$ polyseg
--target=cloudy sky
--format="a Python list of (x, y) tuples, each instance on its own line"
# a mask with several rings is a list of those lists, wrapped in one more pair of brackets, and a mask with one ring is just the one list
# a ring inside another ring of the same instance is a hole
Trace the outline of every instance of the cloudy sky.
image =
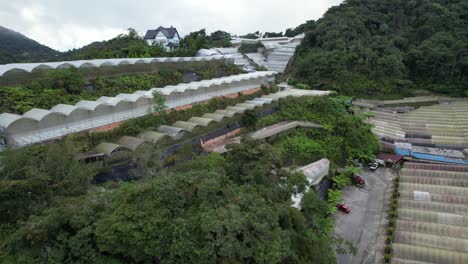
[(148, 29), (160, 26), (176, 26), (181, 35), (203, 28), (210, 32), (220, 29), (236, 34), (243, 34), (256, 31), (283, 31), (287, 28), (294, 27), (308, 20), (320, 18), (329, 7), (339, 4), (343, 0), (192, 0), (98, 0), (0, 0), (0, 25), (12, 29), (55, 49), (63, 51), (74, 48), (78, 48), (91, 42), (109, 39), (123, 32), (130, 27), (134, 28), (142, 34)]

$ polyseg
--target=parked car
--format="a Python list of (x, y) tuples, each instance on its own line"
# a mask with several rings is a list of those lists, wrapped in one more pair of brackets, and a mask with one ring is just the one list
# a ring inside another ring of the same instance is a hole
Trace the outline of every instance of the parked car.
[(338, 204), (336, 205), (337, 209), (338, 209), (343, 212), (346, 213), (350, 213), (351, 211), (351, 210), (347, 205), (343, 204)]
[(366, 183), (363, 177), (357, 174), (355, 174), (353, 178), (353, 180), (355, 184), (355, 185), (360, 187), (365, 186)]
[(374, 162), (370, 164), (369, 167), (371, 170), (375, 170), (379, 167), (379, 163), (375, 162)]

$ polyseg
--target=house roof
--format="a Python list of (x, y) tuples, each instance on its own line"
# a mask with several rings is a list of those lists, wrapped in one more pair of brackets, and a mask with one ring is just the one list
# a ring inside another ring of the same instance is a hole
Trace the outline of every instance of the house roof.
[(179, 35), (177, 29), (171, 26), (170, 28), (165, 28), (161, 26), (154, 30), (148, 30), (145, 35), (144, 38), (145, 39), (154, 39), (159, 32), (161, 32), (168, 38), (173, 39), (176, 34)]

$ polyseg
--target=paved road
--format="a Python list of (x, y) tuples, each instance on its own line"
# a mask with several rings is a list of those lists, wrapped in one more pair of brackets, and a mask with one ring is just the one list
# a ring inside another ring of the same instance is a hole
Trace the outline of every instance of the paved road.
[(350, 186), (343, 189), (343, 202), (348, 205), (352, 210), (350, 214), (345, 214), (341, 212), (337, 212), (334, 216), (335, 234), (339, 235), (345, 239), (352, 242), (357, 249), (356, 255), (338, 255), (337, 258), (339, 264), (367, 263), (371, 264), (383, 262), (383, 249), (385, 245), (385, 231), (387, 226), (386, 212), (390, 198), (391, 192), (391, 181), (395, 174), (389, 169), (379, 168), (376, 172), (364, 171), (361, 174), (366, 181), (366, 186), (361, 188)]

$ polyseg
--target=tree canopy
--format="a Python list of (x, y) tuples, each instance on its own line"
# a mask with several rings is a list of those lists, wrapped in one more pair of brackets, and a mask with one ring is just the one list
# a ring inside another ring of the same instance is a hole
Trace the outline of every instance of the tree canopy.
[(468, 72), (467, 54), (468, 48), (468, 33), (467, 20), (468, 5), (467, 1), (421, 0), (416, 1), (396, 0), (383, 1), (363, 0), (347, 0), (341, 5), (330, 8), (322, 18), (315, 22), (310, 21), (294, 30), (288, 30), (287, 35), (306, 31), (305, 41), (298, 47), (290, 73), (295, 81), (307, 84), (314, 88), (336, 90), (348, 95), (371, 96), (382, 94), (408, 94), (410, 88), (421, 88), (456, 96), (468, 96), (467, 82)]

